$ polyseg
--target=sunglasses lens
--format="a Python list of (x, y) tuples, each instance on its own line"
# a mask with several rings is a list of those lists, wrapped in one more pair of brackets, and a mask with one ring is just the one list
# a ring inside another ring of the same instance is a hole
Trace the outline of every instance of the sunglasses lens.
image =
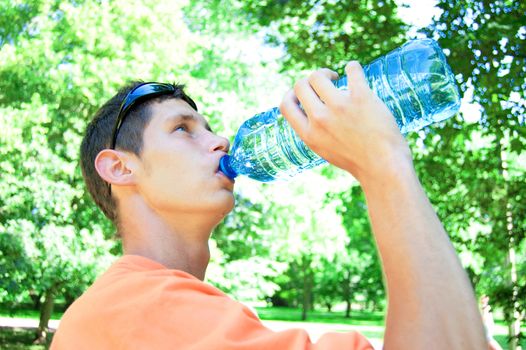
[(138, 86), (128, 93), (121, 106), (112, 135), (111, 149), (115, 148), (118, 132), (129, 110), (134, 106), (141, 102), (153, 97), (165, 94), (169, 94), (175, 92), (175, 88), (173, 85), (160, 83), (145, 83)]
[(168, 84), (154, 83), (147, 83), (137, 87), (129, 93), (124, 102), (121, 108), (120, 115), (123, 119), (128, 110), (135, 105), (140, 101), (142, 101), (149, 97), (157, 96), (158, 95), (171, 93), (175, 91), (174, 87)]

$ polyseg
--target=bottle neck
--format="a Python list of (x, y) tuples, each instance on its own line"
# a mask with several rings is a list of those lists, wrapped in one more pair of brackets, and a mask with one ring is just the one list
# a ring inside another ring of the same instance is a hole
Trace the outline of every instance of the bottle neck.
[(228, 177), (232, 179), (233, 179), (238, 176), (237, 172), (233, 170), (230, 164), (232, 158), (228, 155), (224, 155), (220, 160), (219, 164), (219, 168), (221, 172), (222, 172)]

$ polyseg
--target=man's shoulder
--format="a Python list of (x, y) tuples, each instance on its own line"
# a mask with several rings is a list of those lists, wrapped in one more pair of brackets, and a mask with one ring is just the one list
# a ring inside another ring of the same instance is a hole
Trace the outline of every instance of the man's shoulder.
[[(115, 261), (79, 298), (74, 301), (66, 311), (61, 319), (56, 335), (58, 340), (70, 337), (73, 333), (79, 336), (83, 334), (90, 338), (94, 336), (104, 339), (122, 336), (120, 332), (130, 328), (142, 327), (145, 313), (156, 313), (164, 310), (159, 306), (169, 304), (169, 299), (175, 298), (180, 292), (182, 288), (189, 288), (182, 283), (189, 277), (172, 272), (168, 269), (136, 259), (125, 256)], [(128, 326), (120, 330), (124, 324)]]
[(183, 271), (168, 269), (161, 265), (148, 259), (136, 256), (123, 256), (113, 263), (108, 270), (101, 275), (68, 309), (63, 318), (68, 319), (70, 315), (79, 315), (86, 320), (91, 314), (98, 318), (105, 313), (121, 310), (121, 312), (129, 313), (130, 309), (135, 310), (145, 307), (151, 307), (156, 304), (163, 303), (170, 299), (179, 299), (190, 294), (194, 296), (201, 295), (226, 296), (223, 292)]

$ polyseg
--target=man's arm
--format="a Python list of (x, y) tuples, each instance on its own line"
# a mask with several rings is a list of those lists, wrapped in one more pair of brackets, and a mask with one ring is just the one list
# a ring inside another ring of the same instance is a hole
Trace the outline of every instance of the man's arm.
[[(346, 68), (349, 84), (349, 91), (338, 91), (329, 80), (337, 78), (336, 73), (325, 69), (315, 72), (308, 78), (297, 83), (293, 91), (285, 97), (281, 105), (281, 111), (298, 134), (315, 152), (333, 164), (349, 172), (360, 182), (366, 197), (373, 230), (382, 261), (387, 283), (388, 307), (384, 343), (386, 349), (482, 349), (487, 347), (481, 320), (471, 286), (442, 225), (432, 207), (415, 173), (409, 148), (399, 131), (390, 111), (368, 87), (363, 71), (357, 62), (351, 62)], [(296, 105), (301, 102), (304, 112)]]

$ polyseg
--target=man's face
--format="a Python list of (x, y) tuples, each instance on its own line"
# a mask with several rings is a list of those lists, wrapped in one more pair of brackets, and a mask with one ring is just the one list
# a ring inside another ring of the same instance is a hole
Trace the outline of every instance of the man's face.
[(176, 213), (186, 213), (224, 216), (234, 207), (233, 187), (235, 183), (218, 171), (219, 160), (228, 151), (229, 145), (228, 140), (211, 132), (205, 119), (182, 100), (176, 99), (170, 99), (157, 103), (153, 103), (151, 107), (152, 117), (144, 132), (143, 139), (143, 148), (138, 162), (139, 166), (137, 173), (137, 189), (151, 208), (162, 215), (168, 215)]

